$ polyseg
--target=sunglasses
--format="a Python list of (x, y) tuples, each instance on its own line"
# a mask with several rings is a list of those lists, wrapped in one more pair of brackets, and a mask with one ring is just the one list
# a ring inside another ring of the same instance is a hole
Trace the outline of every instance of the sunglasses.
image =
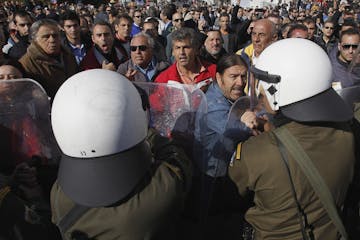
[(335, 27), (330, 27), (326, 26), (325, 29), (329, 29), (333, 30), (334, 28)]
[(342, 48), (346, 50), (349, 50), (350, 48), (355, 49), (357, 49), (358, 45), (359, 44), (346, 44), (342, 45)]
[(179, 22), (181, 21), (182, 22), (185, 20), (182, 18), (178, 19), (175, 19), (172, 21)]
[(130, 46), (130, 50), (133, 52), (137, 51), (138, 48), (140, 51), (146, 51), (148, 47), (144, 45), (140, 45), (138, 46)]

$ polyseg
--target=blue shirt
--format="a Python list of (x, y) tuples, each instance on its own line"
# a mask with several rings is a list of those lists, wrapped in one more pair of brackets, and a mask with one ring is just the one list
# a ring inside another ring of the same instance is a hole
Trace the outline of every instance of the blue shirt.
[(69, 45), (72, 52), (76, 60), (77, 64), (79, 64), (85, 56), (86, 54), (86, 52), (84, 44), (81, 44), (80, 48), (79, 48), (74, 45), (72, 45), (69, 41)]
[(145, 75), (146, 77), (147, 82), (151, 82), (153, 78), (156, 73), (156, 67), (155, 69), (156, 63), (156, 61), (154, 57), (151, 62), (149, 64), (146, 69), (141, 68), (140, 66), (136, 65), (136, 69)]
[(206, 93), (206, 97), (208, 108), (207, 113), (201, 116), (198, 113), (195, 134), (197, 141), (201, 145), (199, 148), (201, 152), (196, 153), (202, 157), (197, 158), (199, 167), (206, 174), (213, 177), (225, 176), (227, 173), (227, 168), (237, 144), (242, 141), (247, 140), (251, 135), (251, 130), (243, 123), (238, 119), (228, 119), (229, 112), (233, 104), (230, 100), (226, 98), (216, 82), (214, 82), (209, 87)]
[(141, 27), (137, 26), (134, 22), (132, 25), (131, 37), (135, 36), (136, 34), (141, 32), (141, 30), (142, 32)]

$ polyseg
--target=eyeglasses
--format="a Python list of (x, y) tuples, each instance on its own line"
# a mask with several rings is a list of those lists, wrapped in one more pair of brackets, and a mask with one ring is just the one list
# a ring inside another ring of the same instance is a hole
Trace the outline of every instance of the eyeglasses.
[(343, 44), (342, 47), (343, 49), (348, 50), (351, 48), (353, 49), (357, 49), (358, 45), (359, 44)]
[(179, 22), (181, 21), (182, 22), (185, 20), (182, 18), (178, 19), (175, 19), (172, 21)]
[(136, 16), (133, 17), (140, 18), (141, 18), (141, 15), (138, 15)]
[(138, 48), (140, 51), (145, 51), (149, 48), (148, 47), (144, 45), (141, 45), (137, 46), (130, 46), (130, 50), (133, 52), (137, 51)]
[(329, 29), (333, 30), (335, 28), (333, 27), (326, 26), (325, 29)]

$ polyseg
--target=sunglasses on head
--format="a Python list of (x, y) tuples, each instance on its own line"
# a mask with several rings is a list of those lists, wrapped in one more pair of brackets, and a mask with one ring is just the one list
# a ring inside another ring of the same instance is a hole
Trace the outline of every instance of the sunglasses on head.
[(133, 52), (137, 51), (138, 48), (140, 51), (146, 51), (148, 47), (144, 45), (140, 45), (138, 46), (130, 46), (130, 50)]
[(342, 48), (347, 50), (351, 48), (353, 49), (357, 49), (358, 45), (359, 44), (345, 44), (341, 46), (343, 47)]

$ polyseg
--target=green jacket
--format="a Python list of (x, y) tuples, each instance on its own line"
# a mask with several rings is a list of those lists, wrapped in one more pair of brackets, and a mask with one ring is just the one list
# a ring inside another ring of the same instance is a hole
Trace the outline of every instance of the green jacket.
[[(153, 131), (149, 131), (148, 140), (152, 147), (152, 151), (156, 160), (149, 179), (140, 191), (136, 192), (127, 200), (115, 206), (95, 208), (90, 209), (78, 219), (75, 223), (65, 234), (65, 239), (70, 239), (71, 233), (75, 230), (85, 233), (89, 238), (98, 240), (123, 239), (135, 240), (138, 239), (172, 239), (174, 236), (174, 226), (183, 207), (183, 202), (190, 185), (191, 177), (191, 165), (189, 160), (181, 149), (167, 139), (159, 136)], [(64, 194), (57, 181), (53, 186), (51, 194), (52, 215), (52, 220), (56, 224), (67, 214), (74, 205), (74, 202)], [(172, 236), (165, 236), (168, 232)]]
[[(229, 167), (230, 178), (236, 183), (239, 193), (244, 196), (250, 191), (254, 192), (254, 205), (246, 213), (246, 220), (255, 228), (255, 239), (302, 239), (295, 201), (292, 195), (290, 182), (273, 133), (267, 132), (253, 138), (242, 144), (240, 160), (235, 160)], [(354, 137), (347, 125), (339, 129), (323, 126), (312, 126), (293, 122), (280, 126), (288, 129), (299, 142), (314, 163), (333, 196), (338, 210), (343, 205), (349, 184), (352, 180), (355, 158)], [(313, 226), (315, 239), (338, 239), (338, 235), (335, 227), (328, 216), (326, 211), (307, 179), (289, 154), (290, 170), (294, 183), (298, 199), (307, 216), (309, 224)]]

